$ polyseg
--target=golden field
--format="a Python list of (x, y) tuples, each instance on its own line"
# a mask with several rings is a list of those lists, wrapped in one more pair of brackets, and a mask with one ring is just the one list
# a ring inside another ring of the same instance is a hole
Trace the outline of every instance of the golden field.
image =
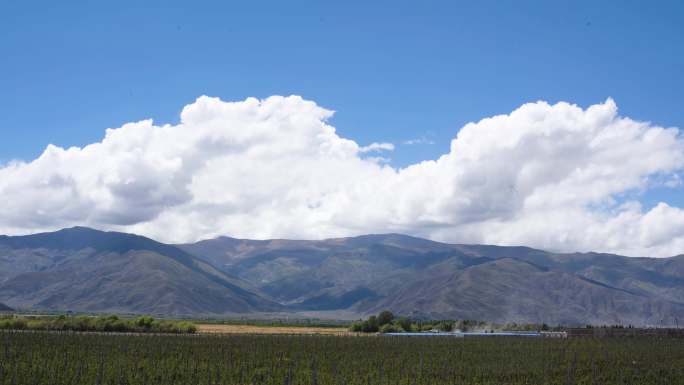
[(310, 335), (314, 334), (321, 335), (350, 335), (355, 334), (350, 332), (345, 328), (322, 327), (276, 326), (235, 325), (223, 324), (197, 324), (198, 332), (204, 334), (295, 334)]

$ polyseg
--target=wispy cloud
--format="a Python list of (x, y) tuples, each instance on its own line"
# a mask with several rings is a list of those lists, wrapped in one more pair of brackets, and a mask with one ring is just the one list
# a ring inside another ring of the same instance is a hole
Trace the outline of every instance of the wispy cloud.
[(435, 144), (435, 142), (434, 141), (423, 136), (423, 137), (405, 140), (401, 143), (404, 145), (420, 145), (424, 144), (429, 145)]
[(679, 174), (675, 174), (663, 184), (666, 185), (664, 186), (671, 188), (677, 188), (682, 186), (683, 184), (682, 179)]
[(366, 157), (365, 160), (373, 162), (380, 164), (388, 164), (391, 162), (391, 158), (385, 157)]
[(394, 144), (385, 142), (381, 143), (380, 143), (375, 142), (367, 146), (360, 147), (359, 150), (360, 153), (376, 152), (387, 151), (393, 151), (395, 148)]

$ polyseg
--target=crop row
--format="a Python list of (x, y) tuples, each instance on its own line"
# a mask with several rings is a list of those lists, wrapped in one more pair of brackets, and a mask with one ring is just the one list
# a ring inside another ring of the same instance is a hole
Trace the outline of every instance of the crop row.
[(684, 384), (684, 345), (681, 340), (645, 338), (613, 339), (537, 339), (515, 338), (386, 337), (255, 335), (213, 336), (201, 335), (113, 335), (59, 332), (0, 332), (0, 384), (117, 384), (193, 384), (197, 385), (220, 384), (339, 384), (354, 385), (493, 384), (661, 384), (665, 385)]

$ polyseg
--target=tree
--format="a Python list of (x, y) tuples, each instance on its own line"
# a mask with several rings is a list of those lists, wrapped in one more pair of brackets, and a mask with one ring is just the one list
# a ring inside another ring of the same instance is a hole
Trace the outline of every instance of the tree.
[(372, 316), (366, 321), (364, 321), (363, 328), (363, 332), (378, 332), (379, 328), (379, 324), (376, 316)]
[(154, 318), (153, 318), (149, 316), (141, 316), (136, 319), (135, 322), (137, 326), (147, 329), (151, 328), (154, 322)]
[(383, 333), (394, 333), (399, 332), (404, 330), (399, 330), (398, 327), (392, 324), (388, 323), (389, 324), (385, 324), (380, 327), (380, 332)]
[(392, 323), (394, 319), (394, 315), (392, 312), (385, 310), (380, 313), (377, 318), (379, 326), (380, 326)]
[(362, 332), (363, 330), (364, 322), (362, 321), (358, 321), (360, 322), (355, 322), (351, 324), (350, 330), (353, 332)]
[(410, 319), (403, 317), (396, 322), (401, 326), (401, 328), (406, 331), (411, 331), (412, 329), (411, 325), (412, 323)]
[(441, 321), (437, 326), (437, 327), (440, 331), (447, 332), (451, 332), (453, 329), (454, 324), (453, 321)]

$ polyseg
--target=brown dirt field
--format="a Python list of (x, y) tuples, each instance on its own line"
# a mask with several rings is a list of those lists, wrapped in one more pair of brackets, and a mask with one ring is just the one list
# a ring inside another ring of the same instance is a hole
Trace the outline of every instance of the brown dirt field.
[(350, 332), (345, 328), (334, 328), (312, 327), (291, 327), (269, 326), (237, 325), (207, 324), (197, 324), (198, 332), (204, 334), (306, 334), (310, 335), (314, 334), (325, 335), (354, 335)]

